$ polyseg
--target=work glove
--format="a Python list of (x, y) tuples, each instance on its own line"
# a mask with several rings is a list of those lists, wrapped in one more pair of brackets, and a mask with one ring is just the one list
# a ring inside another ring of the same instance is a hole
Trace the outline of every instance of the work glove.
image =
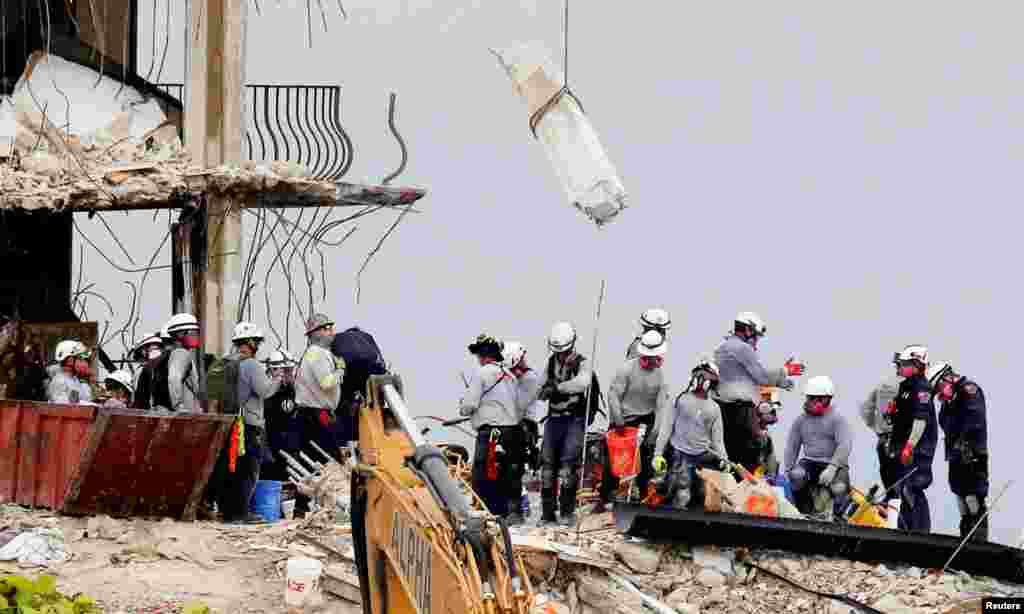
[(557, 385), (552, 382), (546, 382), (541, 388), (538, 395), (538, 399), (543, 400), (549, 400), (553, 394), (557, 391)]
[(652, 462), (652, 466), (656, 473), (659, 474), (664, 473), (667, 469), (667, 461), (662, 455), (658, 455), (653, 458)]
[(784, 379), (778, 387), (782, 389), (787, 391), (791, 390), (795, 387), (795, 383), (789, 379)]
[(724, 472), (732, 470), (732, 464), (726, 459), (719, 459), (719, 470)]
[(327, 428), (334, 422), (334, 418), (332, 414), (326, 409), (321, 409), (318, 416), (320, 424), (325, 428)]
[(805, 365), (794, 357), (790, 357), (784, 365), (788, 376), (797, 377), (802, 376), (805, 370)]
[(900, 460), (901, 464), (906, 465), (910, 465), (913, 459), (913, 446), (912, 442), (908, 441), (903, 448), (900, 455)]
[(829, 486), (835, 478), (838, 467), (830, 463), (821, 473), (819, 477), (818, 483), (823, 486)]
[(882, 413), (888, 416), (894, 415), (896, 412), (896, 405), (895, 401), (890, 401), (883, 410)]

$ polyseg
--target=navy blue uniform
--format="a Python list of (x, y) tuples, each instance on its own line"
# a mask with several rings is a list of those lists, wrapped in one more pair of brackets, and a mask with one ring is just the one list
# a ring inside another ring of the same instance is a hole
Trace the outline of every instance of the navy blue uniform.
[[(987, 517), (983, 519), (986, 509), (985, 502), (989, 489), (986, 408), (984, 393), (978, 385), (963, 377), (955, 386), (952, 399), (943, 402), (939, 414), (939, 422), (945, 437), (945, 458), (949, 465), (949, 482), (951, 490), (960, 500), (961, 515), (960, 530), (961, 536), (965, 537), (980, 520), (980, 524), (971, 539), (987, 542), (988, 536)], [(977, 497), (977, 508), (972, 510), (965, 501), (968, 496)]]
[(912, 460), (909, 465), (898, 464), (899, 472), (897, 479), (901, 479), (915, 469), (913, 474), (901, 483), (901, 506), (898, 525), (900, 529), (912, 531), (930, 532), (930, 510), (925, 491), (933, 481), (932, 464), (937, 445), (938, 427), (930, 383), (923, 375), (916, 375), (901, 382), (895, 402), (896, 408), (892, 434), (893, 448), (899, 456), (909, 438), (915, 421), (922, 420), (926, 424), (922, 437), (914, 448)]

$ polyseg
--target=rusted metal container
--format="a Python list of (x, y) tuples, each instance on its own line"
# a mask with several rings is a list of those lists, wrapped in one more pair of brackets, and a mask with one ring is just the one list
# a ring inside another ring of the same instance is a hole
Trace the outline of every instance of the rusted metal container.
[(71, 405), (54, 405), (12, 400), (0, 400), (0, 503), (15, 503), (27, 506), (58, 509), (63, 502), (68, 483), (76, 473), (80, 460), (81, 450), (85, 447), (87, 434), (97, 411), (95, 407)]
[(115, 516), (149, 515), (192, 520), (231, 426), (232, 416), (204, 414), (175, 414), (71, 405), (50, 405), (30, 402), (0, 401), (0, 501), (54, 509), (70, 514), (106, 513)]
[(79, 465), (66, 490), (61, 511), (71, 514), (105, 513), (114, 516), (148, 515), (166, 516), (192, 520), (231, 426), (233, 416), (210, 414), (179, 414), (100, 408), (88, 434), (87, 443), (82, 450)]

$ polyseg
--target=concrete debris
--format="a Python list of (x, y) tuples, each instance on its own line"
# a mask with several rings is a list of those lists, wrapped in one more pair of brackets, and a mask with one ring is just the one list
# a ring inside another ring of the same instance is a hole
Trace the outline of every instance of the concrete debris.
[(735, 551), (728, 549), (721, 549), (715, 546), (698, 546), (693, 549), (692, 553), (694, 563), (703, 568), (716, 570), (724, 576), (731, 576), (736, 575), (736, 571), (734, 567), (735, 555)]
[(714, 569), (704, 569), (699, 572), (695, 578), (696, 582), (704, 586), (713, 588), (724, 585), (726, 581), (725, 575)]
[(615, 554), (631, 569), (639, 573), (652, 573), (657, 570), (662, 558), (663, 552), (660, 548), (634, 542), (621, 542), (615, 546)]

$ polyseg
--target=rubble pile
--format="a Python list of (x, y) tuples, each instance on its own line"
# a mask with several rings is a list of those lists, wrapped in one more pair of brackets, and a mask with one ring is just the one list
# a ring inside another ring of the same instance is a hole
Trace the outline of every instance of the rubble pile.
[[(603, 611), (630, 614), (651, 611), (690, 614), (705, 612), (738, 613), (778, 612), (844, 614), (857, 611), (852, 606), (802, 590), (757, 569), (757, 566), (815, 592), (847, 596), (889, 614), (956, 614), (977, 611), (981, 596), (1024, 596), (1024, 587), (951, 571), (943, 573), (915, 568), (868, 564), (844, 559), (801, 555), (779, 551), (749, 551), (711, 546), (657, 545), (618, 534), (612, 529), (569, 530), (542, 528), (516, 528), (513, 542), (521, 553), (540, 602), (535, 611), (562, 614), (590, 614)], [(627, 583), (638, 589), (644, 598), (631, 590)]]
[[(982, 596), (1024, 596), (1024, 587), (961, 573), (874, 564), (770, 550), (752, 551), (703, 545), (655, 544), (618, 534), (609, 514), (587, 514), (577, 528), (525, 526), (512, 528), (513, 543), (537, 596), (534, 614), (745, 613), (773, 612), (843, 614), (857, 611), (850, 605), (811, 592), (845, 596), (889, 614), (964, 614), (977, 611)], [(105, 516), (75, 518), (13, 506), (0, 506), (0, 560), (0, 572), (28, 576), (43, 572), (56, 576), (60, 590), (68, 595), (80, 592), (93, 596), (106, 613), (181, 612), (186, 604), (200, 600), (217, 612), (281, 612), (287, 560), (293, 557), (315, 558), (324, 564), (322, 583), (326, 612), (357, 612), (360, 597), (351, 532), (344, 506), (348, 484), (343, 471), (328, 464), (317, 498), (321, 508), (305, 518), (260, 525), (227, 525), (209, 522), (182, 523), (169, 520), (116, 519)], [(24, 549), (14, 540), (42, 547)]]
[(178, 137), (181, 112), (112, 79), (103, 79), (92, 69), (40, 51), (34, 53), (12, 96), (0, 98), (0, 206), (5, 208), (40, 209), (129, 209), (172, 205), (191, 193), (206, 192), (228, 196), (270, 191), (297, 200), (337, 199), (335, 184), (311, 179), (309, 170), (300, 164), (283, 161), (265, 163), (247, 162), (204, 170), (193, 166)]

